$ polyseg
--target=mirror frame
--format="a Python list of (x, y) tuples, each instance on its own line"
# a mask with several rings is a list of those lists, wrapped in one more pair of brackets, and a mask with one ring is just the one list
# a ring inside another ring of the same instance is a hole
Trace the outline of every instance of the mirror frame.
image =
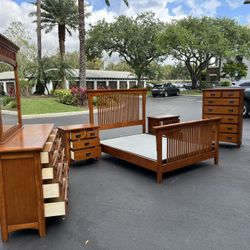
[(18, 67), (16, 57), (16, 53), (17, 53), (19, 49), (20, 48), (0, 33), (0, 61), (9, 64), (14, 67), (15, 85), (15, 90), (17, 102), (18, 122), (19, 123), (15, 126), (4, 132), (3, 131), (1, 108), (0, 109), (0, 144), (3, 144), (19, 131), (22, 127), (21, 102), (20, 104), (20, 88), (18, 74)]

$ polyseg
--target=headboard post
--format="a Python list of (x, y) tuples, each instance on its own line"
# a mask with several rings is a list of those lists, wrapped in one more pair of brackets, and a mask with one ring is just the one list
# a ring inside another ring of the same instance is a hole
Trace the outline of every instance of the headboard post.
[[(89, 122), (93, 124), (98, 125), (100, 129), (106, 129), (123, 127), (130, 126), (142, 125), (142, 132), (145, 133), (146, 131), (146, 101), (147, 89), (132, 89), (112, 90), (108, 90), (88, 90), (87, 93), (88, 97), (89, 113)], [(94, 106), (93, 102), (95, 102), (95, 106), (96, 108), (94, 113)], [(96, 115), (93, 114), (96, 113)]]

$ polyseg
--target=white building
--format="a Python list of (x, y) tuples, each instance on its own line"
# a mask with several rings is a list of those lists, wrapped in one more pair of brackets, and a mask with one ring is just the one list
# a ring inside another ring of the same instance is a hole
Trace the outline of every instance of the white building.
[[(113, 89), (128, 89), (135, 86), (144, 87), (146, 86), (146, 82), (144, 78), (139, 85), (137, 79), (133, 73), (124, 71), (116, 71), (94, 70), (87, 70), (86, 75), (87, 85), (87, 89), (96, 89), (106, 87)], [(9, 93), (8, 89), (9, 90), (14, 83), (14, 72), (12, 71), (0, 72), (0, 87), (5, 93)], [(79, 83), (79, 70), (77, 69), (72, 72), (74, 73), (73, 82), (66, 81), (66, 88), (70, 88), (71, 84)], [(46, 85), (50, 92), (53, 88), (52, 82), (51, 82)], [(35, 87), (33, 87), (32, 92), (35, 93)]]

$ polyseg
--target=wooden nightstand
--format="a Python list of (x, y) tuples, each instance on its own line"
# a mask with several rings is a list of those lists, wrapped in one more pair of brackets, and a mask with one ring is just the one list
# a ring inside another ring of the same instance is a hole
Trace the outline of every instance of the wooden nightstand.
[(150, 116), (146, 117), (148, 118), (148, 133), (151, 134), (155, 134), (153, 127), (156, 126), (166, 125), (168, 124), (179, 123), (180, 121), (179, 116), (175, 115), (165, 114), (164, 115)]
[(66, 157), (69, 162), (90, 159), (92, 158), (97, 159), (100, 157), (101, 153), (99, 134), (99, 127), (91, 124), (85, 124), (81, 125), (76, 125), (62, 126), (58, 127), (58, 130), (62, 139), (63, 144), (65, 147)]

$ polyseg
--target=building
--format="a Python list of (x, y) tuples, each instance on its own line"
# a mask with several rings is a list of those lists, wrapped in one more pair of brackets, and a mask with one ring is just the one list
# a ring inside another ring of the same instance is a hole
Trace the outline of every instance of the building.
[[(104, 88), (108, 87), (112, 89), (128, 89), (135, 86), (144, 87), (146, 86), (146, 82), (144, 78), (139, 85), (137, 79), (133, 73), (124, 71), (116, 71), (94, 70), (87, 70), (86, 75), (87, 89), (93, 89)], [(9, 93), (10, 88), (14, 86), (14, 72), (10, 71), (0, 72), (0, 87), (5, 93)], [(79, 84), (79, 70), (77, 69), (72, 71), (74, 75), (72, 82), (66, 81), (66, 88), (70, 88), (71, 84)], [(50, 92), (53, 88), (53, 83), (51, 82), (46, 85)], [(34, 93), (36, 89), (33, 86), (32, 92)]]

